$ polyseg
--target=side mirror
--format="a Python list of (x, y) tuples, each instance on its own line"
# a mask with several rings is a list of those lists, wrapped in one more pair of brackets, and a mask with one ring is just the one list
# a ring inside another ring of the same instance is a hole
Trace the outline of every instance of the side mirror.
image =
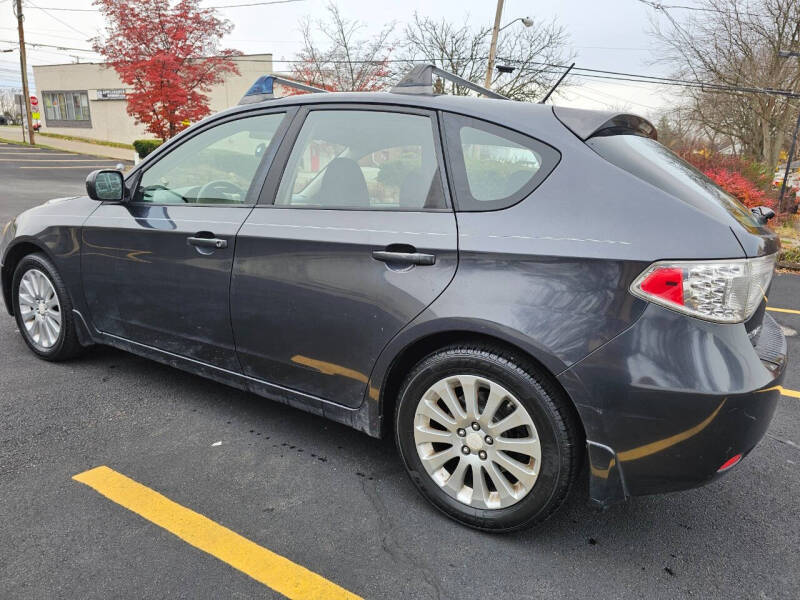
[(766, 206), (760, 206), (758, 207), (751, 208), (751, 212), (756, 216), (763, 225), (769, 220), (775, 216), (775, 212), (770, 208)]
[(122, 201), (124, 194), (124, 181), (122, 173), (116, 170), (101, 170), (92, 171), (87, 177), (86, 182), (86, 188), (88, 196), (92, 199), (102, 201)]

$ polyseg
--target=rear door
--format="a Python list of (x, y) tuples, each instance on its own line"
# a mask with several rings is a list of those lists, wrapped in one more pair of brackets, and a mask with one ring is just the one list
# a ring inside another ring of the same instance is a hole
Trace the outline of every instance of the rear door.
[(457, 267), (457, 225), (446, 188), (436, 114), (432, 112), (391, 107), (323, 106), (302, 109), (282, 146), (268, 178), (263, 202), (252, 211), (238, 237), (231, 289), (232, 320), (240, 361), (246, 374), (295, 390), (352, 407), (361, 404), (372, 366), (386, 343), (440, 294), (451, 280)]
[(94, 326), (102, 332), (230, 370), (239, 371), (230, 321), (229, 288), (237, 233), (259, 196), (270, 159), (287, 124), (286, 110), (235, 116), (202, 129), (149, 164), (138, 179), (132, 198), (126, 202), (104, 203), (89, 218), (83, 228), (82, 263), (83, 286)]

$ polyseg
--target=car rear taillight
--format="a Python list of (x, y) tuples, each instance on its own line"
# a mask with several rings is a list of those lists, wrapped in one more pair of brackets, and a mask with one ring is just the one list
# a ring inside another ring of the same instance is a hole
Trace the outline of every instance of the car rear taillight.
[(720, 323), (736, 323), (748, 320), (757, 309), (770, 284), (773, 275), (777, 254), (757, 258), (717, 261), (661, 261), (651, 264), (632, 284), (630, 289), (633, 294), (643, 299), (691, 316)]

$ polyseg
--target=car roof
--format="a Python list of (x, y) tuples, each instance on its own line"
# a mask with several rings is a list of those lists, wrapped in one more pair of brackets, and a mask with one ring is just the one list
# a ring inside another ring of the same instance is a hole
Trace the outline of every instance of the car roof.
[(329, 104), (387, 105), (448, 111), (503, 124), (516, 129), (527, 129), (532, 124), (557, 123), (567, 128), (583, 141), (603, 130), (621, 129), (656, 139), (656, 129), (650, 122), (637, 115), (616, 111), (603, 111), (565, 107), (510, 100), (440, 94), (410, 94), (391, 92), (327, 92), (301, 94), (242, 105), (223, 111), (216, 116), (229, 115), (269, 107), (293, 106)]

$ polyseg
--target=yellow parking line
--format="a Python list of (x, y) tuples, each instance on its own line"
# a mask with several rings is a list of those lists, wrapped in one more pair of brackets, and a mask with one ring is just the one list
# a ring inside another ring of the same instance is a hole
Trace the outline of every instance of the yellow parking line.
[(317, 574), (249, 540), (200, 514), (178, 504), (145, 486), (105, 466), (101, 466), (73, 476), (73, 479), (87, 485), (109, 499), (161, 527), (193, 546), (215, 557), (292, 600), (309, 599), (327, 600), (336, 599), (361, 600), (359, 596), (355, 595)]
[(783, 308), (767, 307), (766, 310), (776, 312), (794, 314), (800, 314), (800, 310), (788, 309)]
[(800, 399), (800, 391), (797, 391), (785, 388), (781, 386), (780, 389), (782, 395), (786, 396)]

